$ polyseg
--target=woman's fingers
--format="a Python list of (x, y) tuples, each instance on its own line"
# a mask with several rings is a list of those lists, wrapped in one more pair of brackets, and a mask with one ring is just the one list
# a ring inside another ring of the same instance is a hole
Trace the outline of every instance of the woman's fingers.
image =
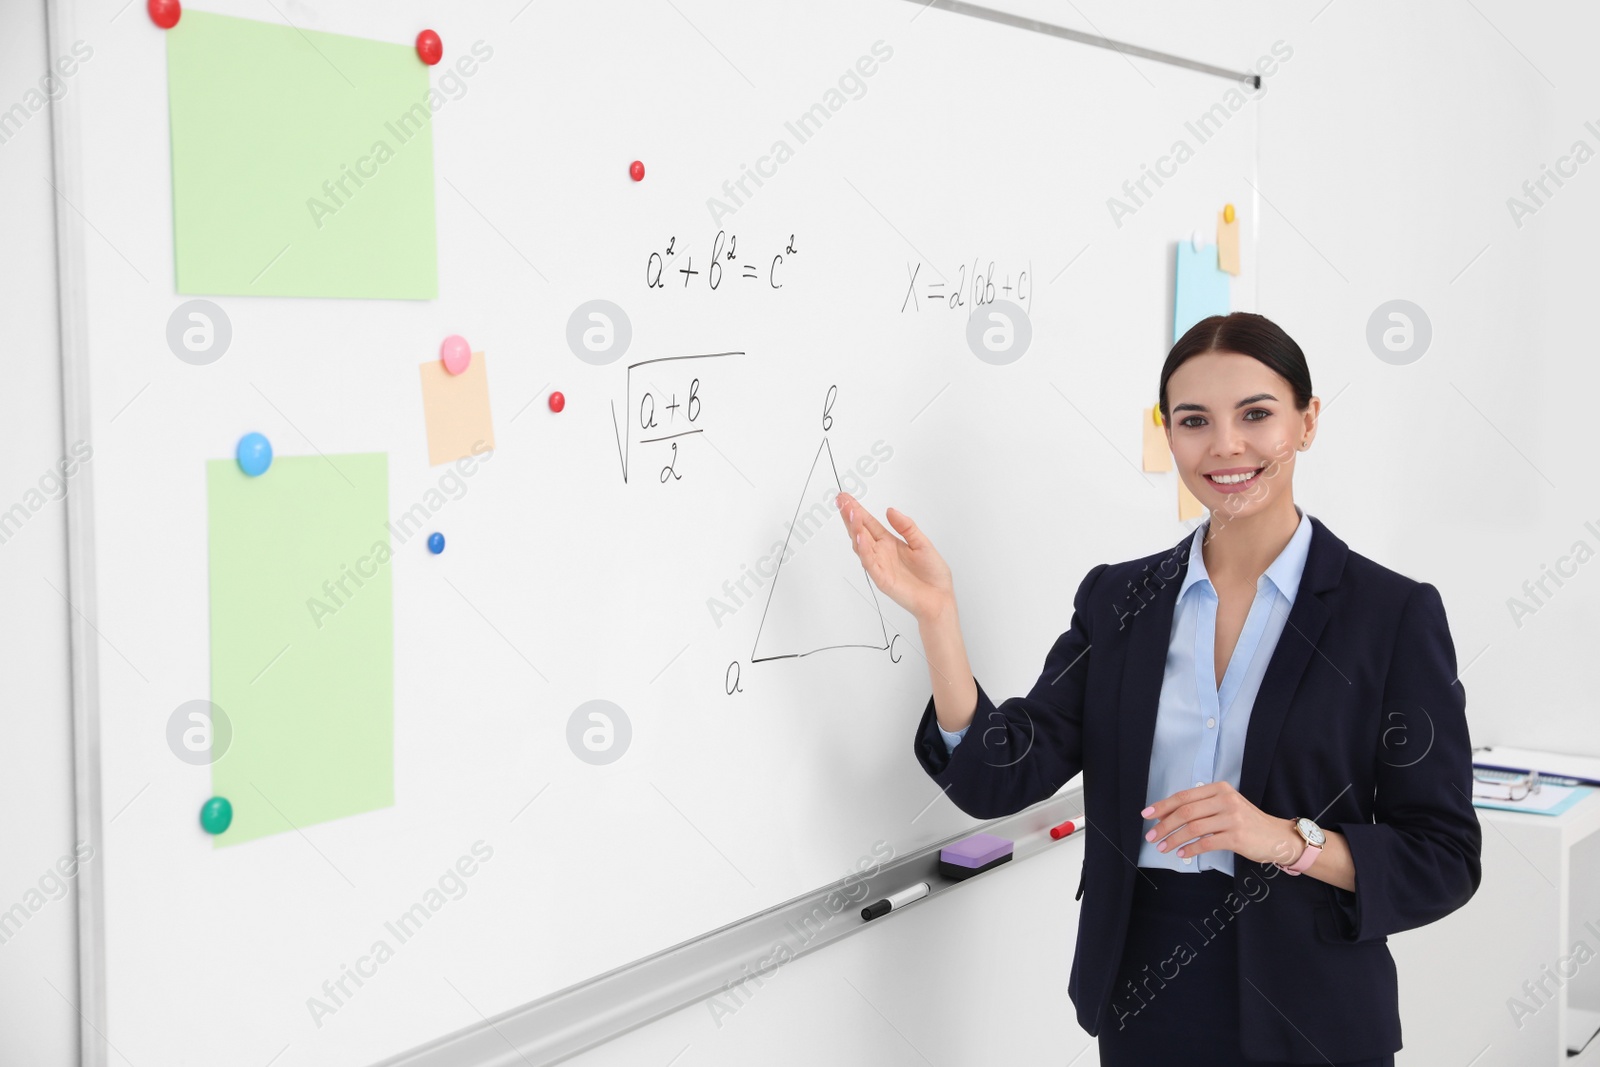
[(889, 532), (852, 496), (842, 491), (836, 498), (835, 502), (850, 529), (852, 543), (856, 543), (856, 533), (864, 531), (871, 542), (889, 536)]
[(894, 538), (891, 532), (887, 529), (868, 511), (856, 503), (853, 509), (862, 521), (868, 535), (872, 540), (877, 541)]
[(876, 543), (869, 540), (866, 544), (856, 544), (855, 549), (859, 560), (873, 582), (881, 588), (889, 581), (884, 562), (880, 557), (876, 549)]
[(835, 499), (835, 505), (846, 526), (849, 539), (853, 547), (857, 546), (857, 533), (861, 526), (860, 520), (861, 508), (848, 493), (840, 492)]
[[(849, 494), (841, 492), (835, 500), (848, 527), (853, 549), (872, 583), (903, 608), (915, 614), (918, 591), (922, 584), (908, 566), (908, 547), (905, 542), (880, 524)], [(898, 527), (903, 524), (911, 529), (920, 540), (921, 534), (910, 521), (896, 511), (890, 520)]]
[[(893, 553), (895, 543), (890, 535), (850, 494), (842, 492), (836, 498), (836, 503), (846, 523), (851, 545), (875, 582), (887, 578), (886, 561), (879, 555), (884, 548)], [(892, 539), (887, 542), (880, 539)]]
[(917, 549), (924, 547), (927, 542), (920, 530), (909, 516), (892, 507), (887, 509), (886, 516), (896, 531), (903, 537), (910, 548)]
[[(849, 494), (841, 492), (836, 500), (849, 529), (852, 547), (867, 568), (869, 576), (883, 589), (885, 583), (893, 581), (896, 560), (903, 542), (881, 524)], [(915, 526), (901, 514), (900, 518), (915, 531)], [(921, 537), (920, 531), (916, 531), (916, 536)]]
[(836, 495), (834, 503), (842, 519), (846, 522), (847, 526), (851, 525), (853, 521), (853, 511), (856, 506), (854, 498), (848, 493), (841, 491)]

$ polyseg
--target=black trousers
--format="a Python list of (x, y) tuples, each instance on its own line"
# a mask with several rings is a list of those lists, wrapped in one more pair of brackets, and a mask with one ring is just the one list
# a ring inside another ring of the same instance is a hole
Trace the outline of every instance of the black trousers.
[[(1201, 1067), (1290, 1067), (1274, 1062), (1247, 1060), (1242, 1056), (1239, 1026), (1237, 936), (1232, 922), (1217, 932), (1215, 922), (1202, 934), (1201, 919), (1220, 907), (1233, 886), (1233, 878), (1219, 871), (1180, 872), (1164, 868), (1141, 868), (1137, 877), (1129, 932), (1109, 1011), (1097, 1037), (1101, 1067), (1141, 1067), (1169, 1063)], [(1378, 1058), (1340, 1064), (1334, 1067), (1394, 1067), (1392, 1054)], [(1171, 974), (1175, 966), (1178, 974), (1163, 986), (1146, 980), (1153, 972)], [(1189, 951), (1174, 959), (1174, 947), (1187, 944)]]

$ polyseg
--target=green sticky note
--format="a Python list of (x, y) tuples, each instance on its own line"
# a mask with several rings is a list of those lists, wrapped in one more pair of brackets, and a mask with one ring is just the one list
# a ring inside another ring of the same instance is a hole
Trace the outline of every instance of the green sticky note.
[(177, 284), (178, 293), (313, 297), (433, 299), (437, 291), (429, 70), (411, 47), (186, 9), (179, 23), (166, 32)]
[(275, 457), (265, 474), (250, 478), (233, 459), (207, 461), (212, 700), (232, 722), (231, 742), (212, 764), (212, 793), (230, 799), (235, 814), (230, 829), (214, 838), (219, 847), (393, 805), (393, 632), (386, 454)]

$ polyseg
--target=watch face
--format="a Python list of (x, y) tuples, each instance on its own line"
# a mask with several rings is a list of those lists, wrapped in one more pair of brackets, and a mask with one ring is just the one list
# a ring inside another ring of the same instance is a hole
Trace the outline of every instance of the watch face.
[(1321, 848), (1325, 843), (1325, 836), (1323, 832), (1314, 822), (1307, 818), (1301, 818), (1298, 822), (1299, 827), (1303, 833), (1309, 844)]

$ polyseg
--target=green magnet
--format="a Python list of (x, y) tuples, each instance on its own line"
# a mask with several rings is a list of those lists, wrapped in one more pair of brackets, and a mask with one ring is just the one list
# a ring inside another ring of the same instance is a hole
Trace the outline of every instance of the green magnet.
[(206, 832), (214, 835), (224, 833), (232, 823), (233, 811), (230, 801), (223, 797), (211, 797), (202, 807), (200, 815), (200, 824)]

